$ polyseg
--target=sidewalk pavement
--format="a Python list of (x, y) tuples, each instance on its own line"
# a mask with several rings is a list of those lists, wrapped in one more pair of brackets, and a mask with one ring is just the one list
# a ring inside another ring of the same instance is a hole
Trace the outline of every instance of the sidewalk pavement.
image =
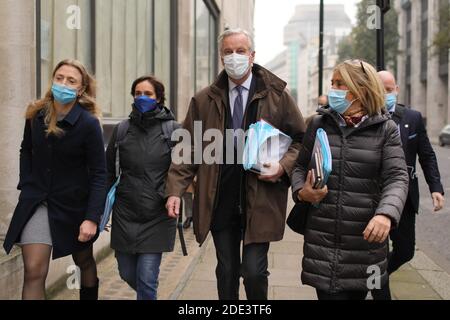
[[(216, 285), (215, 272), (216, 261), (214, 245), (211, 236), (201, 248), (197, 245), (192, 229), (185, 230), (185, 235), (189, 256), (183, 258), (178, 240), (174, 252), (164, 255), (161, 267), (159, 294), (159, 300), (218, 300)], [(285, 237), (283, 241), (271, 244), (269, 255), (269, 300), (316, 300), (316, 294), (313, 288), (301, 285), (300, 280), (301, 261), (303, 246), (303, 240), (301, 236), (293, 232), (287, 227)], [(394, 300), (450, 300), (450, 276), (438, 266), (421, 251), (417, 249), (415, 257), (411, 263), (405, 265), (391, 277), (391, 289)], [(100, 283), (99, 299), (104, 300), (132, 300), (136, 298), (136, 294), (119, 278), (116, 261), (112, 253), (98, 264)], [(63, 289), (51, 298), (57, 300), (76, 300), (79, 292)], [(240, 299), (245, 299), (245, 292), (241, 284)]]

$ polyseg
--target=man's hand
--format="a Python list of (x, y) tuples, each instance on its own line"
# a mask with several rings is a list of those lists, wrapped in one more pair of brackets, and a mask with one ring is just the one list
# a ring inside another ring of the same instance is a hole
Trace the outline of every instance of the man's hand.
[(433, 193), (432, 192), (432, 197), (434, 208), (434, 212), (437, 212), (443, 209), (445, 203), (445, 199), (443, 195), (441, 193), (437, 192)]
[(275, 183), (279, 182), (281, 178), (285, 173), (284, 168), (279, 164), (281, 163), (267, 163), (266, 165), (265, 163), (262, 171), (262, 175), (259, 175), (258, 178), (259, 180), (267, 182)]
[(366, 229), (363, 234), (364, 235), (364, 239), (370, 243), (374, 243), (375, 242), (380, 243), (384, 243), (389, 235), (391, 228), (392, 223), (390, 218), (386, 216), (382, 215), (378, 215), (372, 219), (369, 223)]
[(94, 221), (85, 220), (80, 227), (80, 231), (78, 239), (79, 242), (84, 243), (88, 242), (89, 241), (93, 238), (94, 238), (97, 232), (97, 225)]
[(174, 219), (178, 218), (180, 210), (181, 200), (179, 197), (171, 196), (173, 197), (169, 197), (166, 204), (166, 207), (168, 214), (169, 217)]
[(319, 203), (326, 197), (328, 193), (328, 189), (326, 185), (323, 189), (314, 189), (313, 186), (314, 183), (312, 173), (313, 172), (309, 171), (303, 189), (299, 191), (298, 196), (299, 200), (307, 202), (314, 204)]

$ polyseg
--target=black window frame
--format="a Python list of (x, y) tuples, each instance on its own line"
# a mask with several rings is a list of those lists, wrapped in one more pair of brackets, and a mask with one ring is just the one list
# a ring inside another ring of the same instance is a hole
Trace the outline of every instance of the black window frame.
[(428, 0), (422, 0), (421, 3), (421, 41), (421, 60), (420, 75), (420, 79), (423, 83), (427, 81), (428, 65), (428, 40), (429, 34), (428, 25), (429, 21), (428, 16), (429, 9)]

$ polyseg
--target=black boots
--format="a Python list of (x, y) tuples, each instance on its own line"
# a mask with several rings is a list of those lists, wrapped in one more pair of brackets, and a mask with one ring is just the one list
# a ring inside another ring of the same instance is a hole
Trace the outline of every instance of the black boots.
[(94, 287), (84, 287), (82, 286), (80, 290), (80, 300), (93, 301), (98, 300), (99, 281), (97, 278), (97, 285)]

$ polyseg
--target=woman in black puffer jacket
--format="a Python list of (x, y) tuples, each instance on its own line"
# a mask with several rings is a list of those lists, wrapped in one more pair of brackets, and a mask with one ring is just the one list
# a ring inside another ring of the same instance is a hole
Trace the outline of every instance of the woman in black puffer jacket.
[[(347, 61), (336, 67), (332, 81), (332, 89), (329, 94), (330, 107), (319, 109), (319, 114), (312, 119), (304, 139), (303, 148), (300, 153), (292, 178), (293, 195), (296, 202), (321, 203), (318, 207), (310, 206), (306, 226), (302, 278), (303, 283), (315, 287), (320, 300), (364, 300), (368, 291), (384, 284), (388, 281), (387, 266), (388, 244), (388, 233), (398, 224), (408, 192), (408, 176), (397, 125), (384, 113), (384, 89), (375, 70), (370, 64), (360, 61)], [(326, 187), (321, 190), (312, 189), (313, 181), (308, 170), (316, 134), (317, 128), (322, 128), (327, 132), (332, 154), (332, 172)]]

